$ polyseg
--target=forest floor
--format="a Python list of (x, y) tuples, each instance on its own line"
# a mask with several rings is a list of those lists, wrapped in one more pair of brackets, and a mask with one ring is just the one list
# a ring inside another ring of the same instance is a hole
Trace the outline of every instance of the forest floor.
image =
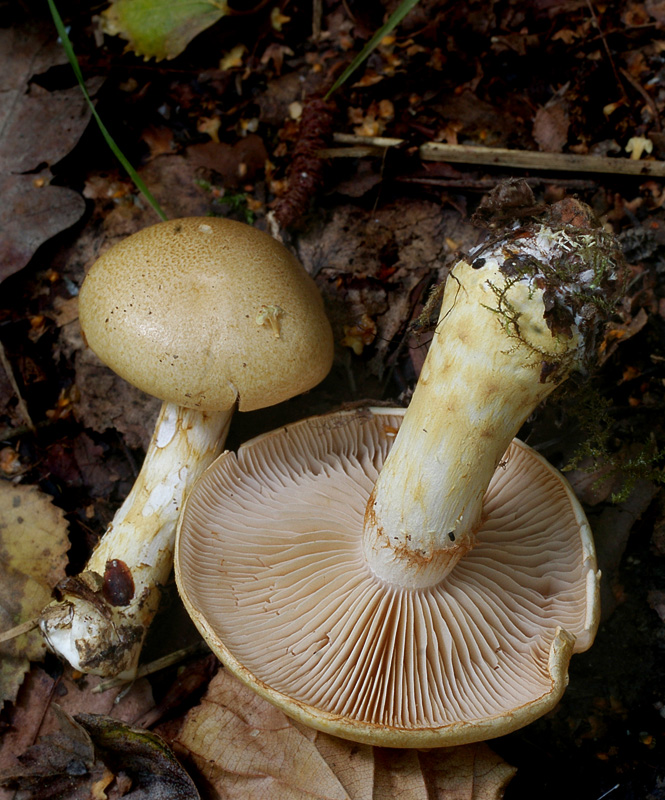
[[(330, 377), (306, 395), (270, 409), (237, 415), (228, 447), (303, 416), (366, 403), (408, 404), (429, 340), (421, 315), (430, 290), (444, 279), (458, 252), (465, 252), (485, 235), (470, 220), (482, 197), (506, 178), (525, 178), (541, 203), (575, 194), (619, 237), (631, 272), (628, 288), (605, 337), (600, 365), (586, 380), (555, 394), (527, 422), (519, 435), (559, 468), (566, 473), (589, 514), (602, 571), (602, 620), (594, 647), (571, 660), (569, 688), (557, 708), (530, 726), (490, 743), (495, 753), (517, 769), (504, 794), (508, 800), (574, 798), (628, 800), (665, 799), (665, 506), (659, 487), (665, 475), (665, 6), (657, 0), (533, 0), (422, 0), (349, 80), (325, 102), (320, 98), (398, 4), (392, 0), (282, 0), (221, 18), (172, 60), (144, 60), (101, 29), (100, 17), (73, 1), (60, 7), (97, 111), (168, 217), (207, 215), (230, 217), (268, 230), (268, 212), (276, 214), (284, 240), (318, 282), (335, 333), (336, 357)], [(63, 573), (77, 574), (135, 479), (159, 405), (105, 369), (84, 346), (77, 321), (76, 295), (87, 269), (108, 246), (158, 220), (116, 161), (87, 110), (44, 3), (0, 3), (0, 63), (7, 103), (0, 108), (0, 255), (0, 336), (4, 369), (0, 371), (0, 471), (4, 484), (38, 487), (64, 513), (69, 537), (59, 556)], [(43, 733), (47, 708), (70, 691), (70, 713), (111, 713), (115, 708), (47, 655), (19, 644), (5, 645), (3, 740), (0, 763), (5, 770)], [(122, 718), (153, 726), (184, 752), (178, 726), (199, 700), (217, 666), (199, 651), (184, 662), (188, 683), (174, 666), (136, 685), (123, 701), (137, 703)], [(146, 661), (198, 640), (172, 585), (146, 648)], [(84, 776), (56, 786), (31, 773), (33, 797), (89, 797), (93, 769)], [(221, 781), (203, 778), (191, 771), (204, 797), (287, 797), (274, 787), (224, 793)], [(434, 160), (426, 155), (430, 143), (462, 145), (460, 161)], [(528, 159), (520, 161), (473, 161), (484, 148), (505, 148)], [(2, 622), (12, 625), (11, 580), (6, 577)], [(313, 178), (304, 182), (288, 167), (296, 153)], [(98, 797), (124, 795), (110, 777)], [(571, 157), (605, 159), (588, 171)], [(387, 148), (380, 137), (401, 140)]]

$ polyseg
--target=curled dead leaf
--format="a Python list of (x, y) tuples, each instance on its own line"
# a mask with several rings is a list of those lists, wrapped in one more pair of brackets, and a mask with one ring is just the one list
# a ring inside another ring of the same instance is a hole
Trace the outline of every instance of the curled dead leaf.
[(211, 787), (211, 797), (232, 800), (273, 800), (369, 800), (392, 797), (409, 800), (498, 800), (516, 770), (483, 744), (423, 751), (378, 748), (347, 741), (309, 729), (291, 720), (222, 669), (213, 679), (200, 705), (189, 712), (176, 740)]

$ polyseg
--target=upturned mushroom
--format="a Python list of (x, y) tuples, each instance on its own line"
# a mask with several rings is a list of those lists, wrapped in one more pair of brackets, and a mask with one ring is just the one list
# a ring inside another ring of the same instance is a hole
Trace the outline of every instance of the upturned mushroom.
[(80, 323), (89, 347), (115, 372), (144, 391), (164, 401), (140, 474), (80, 576), (66, 579), (59, 587), (59, 598), (44, 610), (39, 625), (49, 647), (80, 671), (107, 676), (134, 673), (144, 636), (158, 605), (159, 591), (171, 571), (176, 522), (184, 498), (195, 480), (221, 450), (234, 408), (244, 411), (274, 405), (309, 389), (326, 377), (332, 362), (333, 338), (315, 282), (285, 247), (268, 235), (242, 223), (215, 218), (189, 218), (165, 222), (140, 231), (111, 248), (93, 266), (82, 284), (79, 300)]
[(236, 453), (225, 453), (200, 477), (185, 506), (176, 544), (176, 577), (182, 598), (199, 630), (227, 667), (252, 688), (293, 717), (316, 728), (360, 742), (398, 747), (429, 747), (459, 744), (503, 735), (551, 710), (564, 692), (570, 655), (590, 647), (599, 620), (598, 575), (592, 536), (581, 507), (563, 476), (514, 436), (535, 407), (574, 370), (593, 360), (595, 335), (621, 287), (622, 261), (615, 239), (592, 221), (587, 209), (575, 201), (561, 201), (540, 217), (518, 224), (455, 266), (446, 282), (439, 322), (409, 409), (372, 409), (308, 419), (248, 442)]

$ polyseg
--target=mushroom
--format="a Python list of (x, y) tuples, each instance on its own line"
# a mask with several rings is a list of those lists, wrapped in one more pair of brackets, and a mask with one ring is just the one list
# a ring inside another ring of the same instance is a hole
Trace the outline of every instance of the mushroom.
[(433, 747), (467, 743), (506, 734), (553, 708), (566, 688), (569, 656), (590, 646), (599, 620), (598, 575), (592, 536), (581, 507), (564, 478), (541, 457), (513, 437), (531, 412), (572, 371), (593, 359), (595, 333), (621, 285), (621, 257), (613, 237), (593, 224), (585, 208), (575, 201), (561, 201), (539, 218), (519, 224), (455, 266), (446, 282), (439, 322), (409, 409), (372, 409), (313, 418), (261, 436), (219, 457), (197, 482), (181, 516), (175, 554), (176, 578), (185, 606), (207, 642), (234, 674), (289, 715), (312, 727), (359, 742), (396, 747)]
[(60, 597), (44, 610), (39, 625), (49, 647), (79, 670), (107, 676), (134, 672), (146, 630), (157, 608), (160, 589), (171, 571), (176, 522), (185, 495), (203, 470), (221, 450), (234, 409), (251, 410), (276, 404), (313, 387), (329, 373), (333, 352), (332, 333), (315, 283), (289, 251), (272, 237), (245, 224), (217, 218), (188, 218), (165, 222), (140, 231), (112, 247), (93, 265), (82, 285), (79, 298), (80, 323), (89, 347), (115, 372), (144, 391), (161, 399), (163, 404), (141, 472), (80, 576), (66, 579), (59, 587)]

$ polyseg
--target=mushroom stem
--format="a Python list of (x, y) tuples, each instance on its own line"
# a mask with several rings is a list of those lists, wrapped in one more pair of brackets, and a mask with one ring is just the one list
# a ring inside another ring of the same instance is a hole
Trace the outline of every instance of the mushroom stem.
[(474, 536), (481, 523), (483, 498), (493, 475), (514, 435), (539, 403), (582, 362), (591, 346), (598, 307), (603, 296), (596, 296), (600, 283), (616, 284), (616, 252), (603, 252), (602, 231), (589, 235), (588, 229), (565, 230), (541, 225), (513, 230), (470, 263), (459, 261), (447, 281), (437, 329), (409, 408), (366, 507), (363, 547), (368, 564), (379, 577), (396, 585), (417, 589), (438, 584), (474, 544)]
[(111, 522), (81, 575), (65, 579), (59, 587), (60, 597), (44, 609), (40, 623), (41, 632), (50, 648), (80, 671), (106, 676), (124, 674), (131, 678), (135, 672), (144, 636), (158, 606), (160, 588), (167, 580), (171, 571), (176, 525), (183, 501), (197, 478), (222, 450), (234, 408), (219, 412), (196, 411), (167, 402), (163, 404), (141, 471), (131, 491)]

